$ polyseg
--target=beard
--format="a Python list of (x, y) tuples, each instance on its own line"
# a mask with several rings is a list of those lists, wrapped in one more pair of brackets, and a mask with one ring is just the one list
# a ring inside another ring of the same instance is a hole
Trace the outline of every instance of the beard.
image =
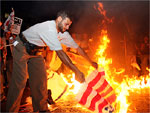
[(58, 28), (60, 32), (64, 33), (62, 22), (59, 22), (58, 24)]

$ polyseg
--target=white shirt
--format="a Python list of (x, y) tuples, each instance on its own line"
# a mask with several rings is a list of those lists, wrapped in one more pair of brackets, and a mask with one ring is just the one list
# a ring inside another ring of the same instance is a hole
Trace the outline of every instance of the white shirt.
[(29, 42), (38, 46), (44, 46), (48, 45), (51, 50), (62, 50), (62, 48), (61, 43), (62, 43), (68, 47), (70, 47), (77, 48), (78, 46), (74, 41), (68, 32), (60, 33), (58, 33), (56, 28), (56, 24), (54, 20), (50, 21), (48, 21), (36, 24), (33, 26), (32, 26), (26, 30), (22, 32), (23, 34)]
[(78, 48), (78, 45), (73, 39), (69, 33), (69, 31), (68, 33), (67, 31), (63, 33), (59, 32), (58, 37), (60, 41), (60, 42), (68, 47), (74, 48)]

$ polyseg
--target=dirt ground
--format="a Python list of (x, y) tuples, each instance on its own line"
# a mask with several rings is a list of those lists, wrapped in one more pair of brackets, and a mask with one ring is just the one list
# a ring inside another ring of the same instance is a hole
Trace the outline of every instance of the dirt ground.
[[(136, 92), (134, 92), (130, 91), (129, 96), (128, 95), (127, 99), (130, 104), (128, 108), (128, 109), (127, 113), (150, 113), (150, 88), (143, 88), (145, 89), (141, 89)], [(93, 112), (87, 109), (79, 104), (78, 103), (75, 99), (75, 95), (74, 94), (67, 91), (68, 92), (65, 92), (63, 96), (59, 99), (56, 102), (55, 100), (57, 107), (58, 108), (50, 112), (55, 113), (93, 113)], [(27, 105), (29, 106), (25, 105), (25, 106), (21, 108), (20, 112), (26, 112), (31, 113), (32, 111), (32, 104)], [(4, 102), (2, 103), (1, 104), (1, 112), (5, 112), (5, 102)]]

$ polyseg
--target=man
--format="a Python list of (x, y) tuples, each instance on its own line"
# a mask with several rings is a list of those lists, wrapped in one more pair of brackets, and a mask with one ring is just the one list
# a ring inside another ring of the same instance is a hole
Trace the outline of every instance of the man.
[(143, 41), (140, 46), (140, 52), (141, 66), (141, 74), (143, 75), (147, 75), (148, 74), (148, 70), (147, 72), (146, 68), (149, 68), (149, 61), (150, 63), (149, 58), (149, 49), (150, 51), (149, 39), (148, 35), (146, 36), (145, 36)]
[[(69, 49), (73, 48), (76, 52), (75, 53), (80, 55), (84, 57), (93, 67), (97, 68), (97, 64), (92, 61), (87, 55), (83, 49), (74, 41), (72, 37), (69, 33), (70, 32), (65, 31), (64, 33), (59, 32), (58, 37), (58, 38), (60, 42), (63, 46), (64, 51), (67, 51), (67, 48), (71, 48)], [(59, 68), (60, 68), (62, 63), (61, 61), (55, 52), (53, 50), (53, 54), (51, 54), (51, 52), (47, 50), (47, 54), (44, 56), (46, 56), (45, 60), (46, 58), (46, 65), (50, 71), (54, 71), (58, 72)], [(51, 96), (51, 92), (49, 88), (48, 92), (49, 90), (48, 98), (49, 96), (48, 100), (49, 104), (54, 105), (54, 106), (55, 108), (55, 103), (52, 98)], [(62, 70), (61, 71), (62, 73)]]
[[(64, 64), (68, 66), (71, 70), (75, 72), (75, 79), (79, 81), (81, 83), (85, 81), (84, 74), (74, 65), (70, 59), (62, 49), (61, 43), (60, 42), (57, 37), (59, 32), (64, 32), (69, 29), (70, 26), (72, 22), (70, 17), (69, 16), (66, 12), (59, 12), (57, 16), (56, 20), (48, 21), (41, 23), (35, 25), (22, 32), (22, 36), (21, 34), (20, 37), (16, 37), (17, 43), (16, 41), (14, 42), (13, 57), (13, 72), (9, 90), (8, 92), (7, 101), (7, 105), (6, 110), (10, 112), (16, 112), (19, 110), (20, 102), (26, 83), (27, 79), (27, 74), (29, 74), (29, 82), (31, 90), (32, 99), (32, 103), (34, 112), (43, 112), (48, 110), (47, 101), (47, 80), (46, 69), (44, 61), (44, 59), (42, 56), (42, 52), (43, 48), (47, 46), (52, 50), (56, 51), (56, 52), (58, 56)], [(97, 68), (97, 64), (93, 62), (90, 63)]]

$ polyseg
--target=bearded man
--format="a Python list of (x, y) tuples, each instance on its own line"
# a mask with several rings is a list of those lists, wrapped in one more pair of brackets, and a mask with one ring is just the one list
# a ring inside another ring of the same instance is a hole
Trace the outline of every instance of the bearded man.
[[(47, 45), (51, 50), (56, 51), (56, 52), (58, 56), (64, 64), (70, 68), (74, 73), (75, 71), (75, 79), (81, 83), (83, 83), (85, 80), (84, 74), (75, 66), (65, 52), (63, 51), (59, 37), (59, 32), (63, 33), (67, 30), (68, 30), (71, 24), (72, 24), (72, 20), (68, 13), (64, 12), (66, 11), (61, 11), (60, 13), (59, 11), (56, 20), (51, 20), (36, 24), (30, 27), (26, 30), (21, 33), (20, 36), (16, 36), (16, 41), (14, 42), (13, 57), (13, 72), (11, 80), (7, 98), (6, 110), (9, 112), (18, 112), (19, 110), (20, 103), (22, 96), (26, 83), (29, 74), (29, 82), (31, 90), (32, 101), (33, 111), (36, 112), (46, 112), (48, 111), (47, 100), (48, 97), (47, 92), (47, 79), (46, 68), (44, 59), (42, 55), (42, 53)], [(85, 58), (89, 60), (89, 61), (93, 67), (97, 68), (97, 63), (93, 62), (83, 51), (83, 55), (85, 55)], [(73, 40), (69, 38), (64, 42), (69, 42), (73, 44), (78, 48), (78, 46), (72, 41)]]

